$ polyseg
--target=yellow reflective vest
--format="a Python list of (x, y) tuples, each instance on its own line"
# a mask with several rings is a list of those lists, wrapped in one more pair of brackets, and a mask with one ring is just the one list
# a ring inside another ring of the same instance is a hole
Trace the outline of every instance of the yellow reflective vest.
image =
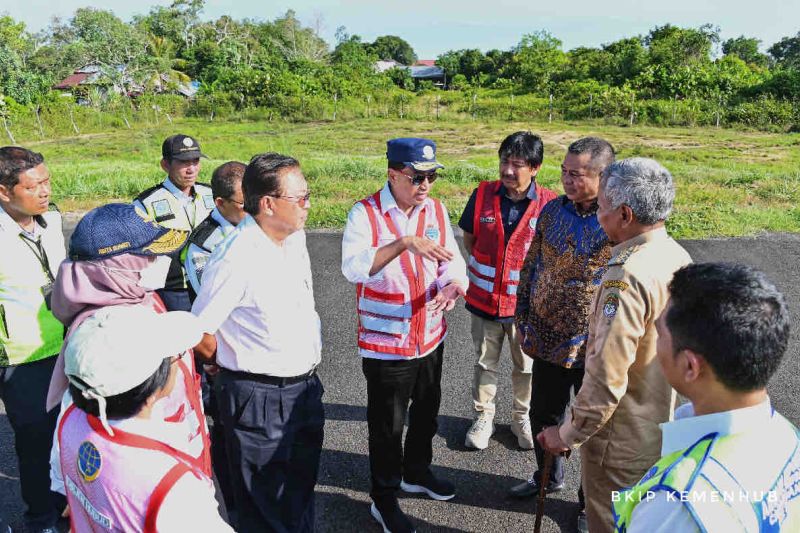
[(58, 355), (63, 341), (64, 327), (53, 315), (46, 304), (44, 294), (50, 289), (60, 264), (66, 257), (61, 215), (54, 209), (37, 217), (39, 233), (34, 241), (24, 241), (22, 228), (0, 207), (0, 298), (0, 366), (19, 365)]

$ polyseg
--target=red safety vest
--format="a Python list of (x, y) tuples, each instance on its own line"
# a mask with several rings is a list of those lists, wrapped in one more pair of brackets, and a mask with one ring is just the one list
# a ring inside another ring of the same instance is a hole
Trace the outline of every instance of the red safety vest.
[(501, 186), (501, 181), (485, 182), (480, 183), (477, 189), (473, 226), (475, 241), (468, 263), (468, 274), (470, 282), (466, 295), (466, 302), (472, 306), (493, 316), (502, 317), (513, 316), (515, 312), (517, 288), (519, 284), (521, 268), (535, 234), (535, 228), (540, 212), (549, 201), (557, 197), (555, 193), (534, 183), (537, 198), (531, 201), (506, 246), (500, 206), (501, 198), (498, 191)]
[[(358, 338), (359, 348), (381, 353), (405, 356), (412, 356), (430, 351), (440, 343), (446, 332), (446, 323), (442, 313), (431, 313), (425, 304), (436, 296), (439, 263), (411, 253), (406, 250), (397, 258), (389, 263), (374, 280), (357, 284)], [(382, 213), (379, 192), (361, 201), (364, 206), (369, 219), (372, 232), (372, 246), (378, 248), (380, 243), (387, 243), (402, 237), (389, 213)], [(415, 236), (437, 240), (441, 246), (445, 246), (446, 226), (444, 208), (438, 200), (429, 198), (419, 215)]]

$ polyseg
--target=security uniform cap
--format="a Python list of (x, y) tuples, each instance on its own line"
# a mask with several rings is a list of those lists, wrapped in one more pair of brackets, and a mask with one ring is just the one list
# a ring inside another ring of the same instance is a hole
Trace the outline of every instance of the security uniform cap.
[(200, 146), (196, 139), (186, 135), (179, 134), (168, 137), (162, 144), (162, 158), (166, 160), (194, 160), (202, 157), (207, 159), (207, 156), (201, 152)]

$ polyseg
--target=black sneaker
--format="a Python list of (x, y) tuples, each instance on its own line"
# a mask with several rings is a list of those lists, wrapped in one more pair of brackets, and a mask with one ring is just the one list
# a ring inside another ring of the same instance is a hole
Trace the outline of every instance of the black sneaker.
[[(516, 498), (526, 498), (538, 495), (540, 491), (540, 487), (539, 480), (533, 475), (526, 481), (514, 486), (509, 489), (509, 495)], [(551, 481), (545, 491), (547, 494), (559, 492), (564, 489), (565, 485), (563, 481), (560, 483), (554, 483)]]
[(577, 526), (578, 533), (588, 533), (588, 528), (586, 514), (585, 509), (580, 509), (578, 513)]
[(400, 508), (396, 498), (392, 497), (381, 501), (380, 503), (373, 502), (370, 509), (370, 513), (381, 526), (384, 533), (416, 533), (413, 525)]
[(446, 480), (437, 478), (429, 471), (422, 478), (416, 479), (412, 478), (403, 480), (400, 486), (403, 491), (411, 493), (423, 493), (436, 500), (445, 501), (452, 499), (455, 495), (455, 488), (453, 484)]

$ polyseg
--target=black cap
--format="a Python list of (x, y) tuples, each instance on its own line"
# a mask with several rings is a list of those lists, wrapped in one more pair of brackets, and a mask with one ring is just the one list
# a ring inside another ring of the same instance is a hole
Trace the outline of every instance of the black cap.
[(189, 160), (198, 159), (202, 157), (207, 158), (207, 156), (201, 152), (199, 143), (192, 137), (182, 134), (178, 134), (169, 137), (162, 143), (162, 158), (168, 160), (176, 159), (177, 160)]

